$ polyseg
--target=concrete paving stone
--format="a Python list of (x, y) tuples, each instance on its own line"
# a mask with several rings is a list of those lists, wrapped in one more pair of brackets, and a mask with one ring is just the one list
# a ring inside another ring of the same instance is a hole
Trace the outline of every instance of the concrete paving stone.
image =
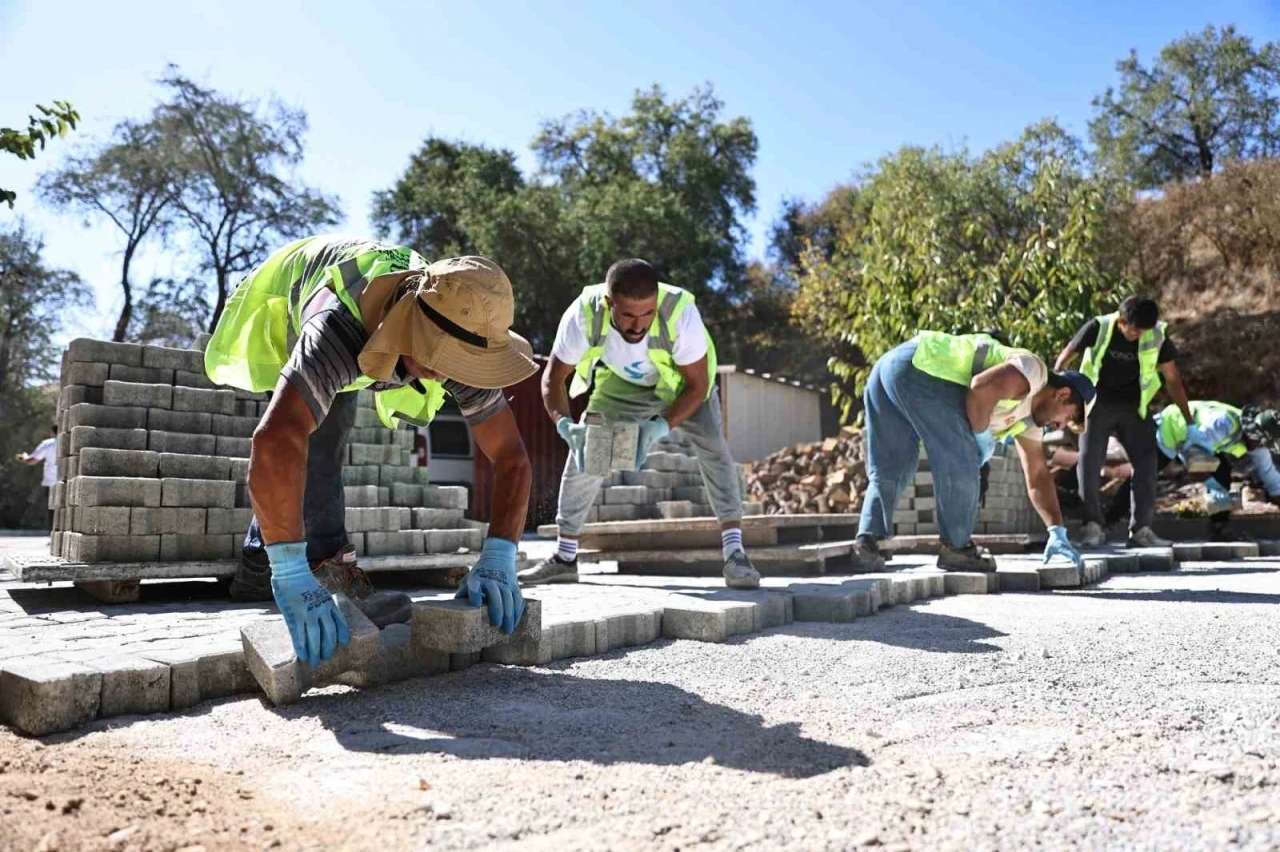
[(602, 654), (623, 648), (646, 645), (656, 641), (662, 636), (662, 610), (658, 608), (645, 610), (614, 613), (595, 619), (596, 653)]
[(468, 602), (451, 599), (439, 599), (414, 602), (412, 610), (412, 632), (414, 647), (424, 651), (432, 650), (450, 653), (477, 653), (488, 647), (508, 642), (523, 642), (536, 640), (541, 632), (541, 602), (535, 598), (527, 598), (521, 622), (509, 637), (490, 625), (487, 607), (473, 607)]
[(0, 720), (30, 736), (42, 736), (79, 727), (97, 718), (101, 699), (102, 675), (99, 671), (83, 664), (53, 660), (40, 655), (7, 659), (0, 668)]
[(789, 587), (793, 598), (793, 614), (795, 622), (820, 622), (843, 623), (854, 621), (858, 614), (857, 597), (861, 594), (866, 597), (869, 606), (870, 593), (866, 590), (846, 589), (841, 587), (821, 584), (794, 584)]
[(61, 385), (77, 385), (91, 387), (101, 387), (109, 377), (110, 367), (107, 363), (87, 362), (72, 362), (67, 364), (61, 375)]
[(105, 395), (102, 387), (90, 387), (82, 385), (68, 385), (60, 388), (58, 400), (57, 410), (61, 411), (77, 404), (87, 404), (103, 405)]
[(748, 601), (715, 601), (684, 596), (672, 596), (663, 603), (662, 623), (663, 637), (671, 639), (684, 639), (707, 642), (723, 642), (730, 636), (755, 631), (755, 605)]
[(451, 672), (463, 671), (481, 662), (483, 658), (482, 652), (478, 651), (469, 653), (453, 653), (449, 654)]
[(229, 458), (228, 478), (235, 483), (242, 485), (247, 484), (248, 473), (249, 469), (249, 458)]
[(122, 364), (132, 366), (143, 366), (143, 347), (137, 344), (95, 340), (87, 338), (76, 338), (67, 345), (66, 356), (68, 360), (74, 362), (101, 362), (111, 364)]
[(639, 423), (632, 421), (618, 421), (610, 424), (611, 430), (611, 456), (609, 470), (613, 472), (630, 472), (635, 471), (636, 467), (635, 461), (638, 453), (638, 437)]
[(199, 350), (183, 349), (148, 345), (143, 347), (142, 360), (141, 366), (161, 369), (180, 370), (197, 373), (204, 373), (204, 353)]
[(412, 512), (412, 528), (430, 531), (439, 530), (449, 530), (457, 527), (463, 519), (464, 511), (459, 509), (414, 508)]
[(173, 371), (173, 384), (177, 386), (191, 387), (202, 389), (217, 389), (220, 387), (213, 383), (203, 371), (192, 371), (181, 369)]
[(1206, 542), (1201, 545), (1203, 561), (1223, 561), (1257, 557), (1259, 553), (1259, 548), (1256, 542)]
[(112, 654), (83, 664), (96, 669), (102, 674), (101, 697), (98, 715), (102, 718), (138, 713), (155, 713), (167, 711), (170, 705), (170, 670), (168, 665), (138, 656), (121, 654)]
[(414, 484), (426, 485), (430, 484), (430, 471), (428, 467), (422, 466), (412, 466), (411, 469), (413, 473), (413, 480)]
[(406, 465), (396, 464), (381, 464), (377, 466), (378, 472), (379, 486), (388, 487), (396, 483), (415, 484), (421, 485), (415, 481), (414, 469)]
[(453, 553), (464, 549), (478, 552), (483, 545), (483, 536), (479, 529), (427, 529), (424, 534), (423, 550), (427, 553)]
[(297, 658), (287, 626), (281, 617), (256, 622), (241, 628), (244, 657), (249, 670), (272, 704), (279, 706), (297, 701), (307, 689), (330, 681), (342, 672), (366, 669), (377, 656), (379, 630), (342, 594), (334, 596), (350, 632), (350, 642), (340, 646), (332, 657), (313, 667)]
[(606, 477), (612, 472), (612, 459), (613, 437), (611, 427), (601, 419), (597, 421), (589, 416), (586, 421), (587, 431), (584, 452), (584, 473), (590, 476)]
[(364, 408), (357, 409), (355, 424), (355, 428), (384, 428), (375, 410)]
[(81, 475), (70, 480), (68, 500), (70, 505), (87, 506), (159, 506), (162, 492), (159, 479), (128, 477), (110, 477)]
[(391, 463), (387, 450), (392, 448), (391, 445), (350, 443), (348, 447), (348, 463), (355, 465), (378, 465)]
[(689, 501), (658, 501), (655, 506), (660, 517), (664, 519), (677, 519), (690, 518), (694, 516), (693, 509), (693, 503)]
[(71, 514), (70, 531), (90, 535), (129, 535), (129, 521), (131, 509), (126, 507), (76, 507), (68, 510)]
[(76, 426), (63, 433), (69, 435), (69, 453), (75, 455), (85, 448), (97, 448), (131, 450), (147, 450), (147, 433), (145, 429), (127, 428), (116, 428), (89, 426)]
[(396, 506), (411, 507), (421, 506), (423, 497), (423, 486), (415, 483), (396, 482), (391, 484), (390, 488), (392, 504)]
[(672, 489), (672, 498), (677, 501), (684, 500), (690, 501), (696, 504), (709, 502), (705, 487), (700, 485), (696, 486), (679, 487)]
[(199, 674), (199, 651), (194, 649), (181, 650), (151, 649), (137, 652), (140, 657), (167, 666), (169, 670), (169, 690), (168, 709), (175, 711), (184, 710), (201, 702)]
[(213, 435), (176, 432), (150, 431), (148, 448), (155, 452), (203, 456), (211, 456), (215, 453), (216, 440)]
[(174, 371), (155, 368), (140, 367), (118, 364), (111, 364), (109, 372), (109, 379), (119, 381), (146, 384), (173, 384)]
[(984, 594), (997, 593), (999, 589), (999, 579), (994, 572), (946, 572), (944, 576), (945, 590), (946, 594), (951, 595)]
[[(219, 480), (230, 480), (230, 459), (205, 453), (186, 454), (180, 451), (160, 452), (158, 470), (159, 478)], [(206, 437), (212, 453), (213, 436), (180, 436), (184, 437)], [(174, 433), (152, 433), (156, 434), (176, 434)]]
[(378, 506), (384, 506), (389, 505), (390, 499), (389, 487), (378, 485)]
[(147, 410), (129, 407), (107, 406), (81, 403), (67, 408), (65, 431), (69, 431), (77, 427), (93, 427), (130, 430), (147, 428)]
[[(242, 647), (234, 647), (228, 650), (203, 649), (198, 661), (198, 669), (201, 700), (210, 700), (232, 695), (260, 692), (260, 688), (248, 668)], [(273, 615), (270, 620), (277, 620)]]
[(213, 436), (224, 437), (251, 438), (259, 421), (257, 417), (247, 417), (219, 414), (212, 414), (210, 418)]
[(235, 391), (227, 390), (212, 390), (179, 386), (173, 388), (172, 408), (176, 411), (189, 412), (202, 412), (211, 414), (235, 415)]
[(147, 428), (152, 431), (186, 433), (208, 435), (211, 429), (211, 416), (208, 412), (174, 411), (163, 408), (148, 408), (147, 413)]
[(1034, 565), (1028, 564), (1024, 566), (1000, 566), (995, 573), (999, 584), (999, 592), (1036, 592), (1041, 590), (1041, 575)]
[(345, 505), (348, 509), (357, 508), (363, 508), (376, 506), (377, 498), (377, 486), (344, 486), (344, 497)]
[(1192, 542), (1176, 542), (1172, 546), (1176, 562), (1186, 562), (1201, 561), (1203, 552), (1201, 543)]
[(365, 531), (365, 553), (370, 556), (376, 556), (424, 553), (423, 532), (418, 530), (401, 530), (393, 532)]
[(466, 488), (462, 486), (446, 486), (432, 485), (424, 489), (424, 506), (428, 508), (449, 509), (461, 509), (465, 511), (468, 507), (468, 493)]
[(603, 489), (605, 504), (631, 504), (640, 505), (646, 503), (647, 489), (642, 486), (614, 486)]
[(1048, 564), (1036, 569), (1040, 576), (1040, 585), (1041, 589), (1070, 588), (1082, 586), (1082, 571), (1074, 565), (1066, 564)]
[(153, 477), (157, 475), (159, 458), (158, 453), (144, 450), (130, 450), (89, 447), (79, 453), (79, 475), (86, 476), (121, 477)]
[(159, 481), (162, 487), (161, 506), (173, 507), (234, 508), (236, 499), (236, 484), (230, 481), (181, 478), (164, 478)]
[(634, 504), (616, 504), (614, 505), (603, 505), (596, 507), (598, 522), (612, 522), (634, 520), (641, 517), (641, 507)]
[(109, 406), (127, 406), (147, 408), (171, 409), (173, 400), (173, 386), (166, 384), (152, 384), (120, 382), (109, 380), (103, 384), (103, 404)]
[(359, 688), (366, 688), (409, 679), (447, 673), (450, 669), (449, 654), (441, 652), (423, 652), (414, 648), (411, 639), (411, 627), (407, 624), (391, 624), (379, 631), (377, 652), (367, 666), (361, 669), (344, 672), (333, 678), (335, 682)]
[(239, 551), (232, 548), (232, 543), (237, 539), (227, 534), (184, 533), (161, 535), (159, 561), (172, 562), (192, 560), (218, 560), (235, 558)]
[(138, 536), (126, 534), (108, 535), (86, 535), (78, 533), (64, 533), (64, 551), (70, 561), (91, 563), (96, 562), (136, 562), (157, 561), (159, 554), (160, 536)]
[(252, 438), (239, 438), (223, 436), (216, 436), (215, 441), (215, 448), (214, 453), (219, 456), (249, 459), (251, 454), (252, 444)]
[(170, 507), (140, 508), (136, 507), (129, 509), (129, 534), (135, 536), (152, 536), (184, 533), (205, 528), (207, 510), (203, 508), (178, 508)]
[[(194, 511), (207, 512), (204, 530), (206, 534), (211, 535), (229, 534), (235, 536), (242, 536), (247, 531), (254, 512), (250, 509), (230, 508), (211, 508), (206, 510), (195, 509)], [(235, 553), (233, 558), (239, 554)]]

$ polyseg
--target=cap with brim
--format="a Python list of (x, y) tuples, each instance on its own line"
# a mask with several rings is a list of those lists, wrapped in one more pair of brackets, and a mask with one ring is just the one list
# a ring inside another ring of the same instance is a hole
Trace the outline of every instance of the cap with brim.
[(1064, 383), (1070, 387), (1073, 391), (1083, 402), (1083, 417), (1087, 418), (1096, 400), (1096, 390), (1092, 381), (1082, 373), (1077, 371), (1063, 371), (1057, 374)]

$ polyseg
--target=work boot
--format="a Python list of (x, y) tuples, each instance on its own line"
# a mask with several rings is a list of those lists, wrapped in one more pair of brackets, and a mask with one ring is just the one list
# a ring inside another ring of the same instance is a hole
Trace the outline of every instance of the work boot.
[(1105, 545), (1106, 541), (1105, 531), (1099, 523), (1095, 522), (1089, 522), (1083, 527), (1081, 538), (1081, 546), (1088, 549), (1099, 548)]
[(936, 566), (941, 570), (957, 572), (994, 572), (997, 568), (996, 563), (989, 551), (971, 542), (966, 548), (955, 548), (945, 543), (941, 544)]
[(1131, 532), (1127, 544), (1129, 548), (1138, 548), (1171, 547), (1171, 542), (1156, 535), (1150, 526), (1143, 526)]
[(578, 562), (576, 558), (570, 561), (564, 561), (556, 553), (552, 556), (518, 573), (517, 577), (519, 582), (522, 586), (528, 586), (553, 583), (578, 583)]
[(228, 592), (230, 601), (240, 603), (261, 602), (274, 600), (270, 583), (271, 571), (268, 557), (264, 550), (242, 552), (241, 561), (229, 585)]
[(737, 589), (754, 589), (759, 587), (760, 581), (760, 575), (754, 567), (743, 550), (735, 550), (724, 563), (723, 574), (727, 587)]
[(1211, 524), (1208, 540), (1212, 542), (1241, 542), (1248, 543), (1258, 541), (1254, 536), (1229, 524)]
[(873, 537), (869, 535), (861, 535), (856, 538), (850, 553), (853, 570), (864, 572), (874, 572), (884, 570), (886, 559)]
[(404, 592), (389, 591), (377, 592), (365, 571), (358, 567), (354, 545), (347, 545), (336, 554), (312, 566), (311, 571), (318, 583), (331, 594), (344, 593), (367, 618), (380, 629), (390, 624), (410, 622), (412, 601)]

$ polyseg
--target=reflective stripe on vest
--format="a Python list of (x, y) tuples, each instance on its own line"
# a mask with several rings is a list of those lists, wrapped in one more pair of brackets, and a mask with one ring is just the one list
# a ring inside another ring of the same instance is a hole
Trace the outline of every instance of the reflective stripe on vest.
[[(1239, 458), (1247, 454), (1248, 449), (1243, 440), (1240, 409), (1217, 401), (1190, 401), (1189, 406), (1197, 426), (1203, 430), (1209, 429), (1218, 418), (1225, 417), (1232, 425), (1231, 433), (1215, 442), (1212, 452)], [(1180, 409), (1172, 403), (1157, 415), (1159, 419), (1157, 434), (1160, 443), (1165, 447), (1176, 451), (1186, 439), (1187, 425)]]
[[(1159, 352), (1167, 335), (1167, 323), (1160, 321), (1154, 328), (1143, 332), (1138, 345), (1138, 355), (1140, 374), (1140, 390), (1139, 417), (1146, 417), (1150, 404), (1160, 389), (1162, 382), (1158, 367)], [(1103, 360), (1111, 341), (1119, 314), (1113, 313), (1096, 318), (1099, 324), (1098, 335), (1094, 345), (1086, 348), (1082, 358), (1081, 372), (1097, 386)]]

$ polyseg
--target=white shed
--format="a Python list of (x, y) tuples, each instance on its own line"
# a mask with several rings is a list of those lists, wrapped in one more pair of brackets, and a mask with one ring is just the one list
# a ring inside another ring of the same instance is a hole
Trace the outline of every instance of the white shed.
[(796, 443), (816, 441), (822, 438), (822, 391), (812, 386), (730, 365), (719, 365), (718, 375), (725, 433), (734, 461), (742, 462), (759, 460), (779, 449)]

